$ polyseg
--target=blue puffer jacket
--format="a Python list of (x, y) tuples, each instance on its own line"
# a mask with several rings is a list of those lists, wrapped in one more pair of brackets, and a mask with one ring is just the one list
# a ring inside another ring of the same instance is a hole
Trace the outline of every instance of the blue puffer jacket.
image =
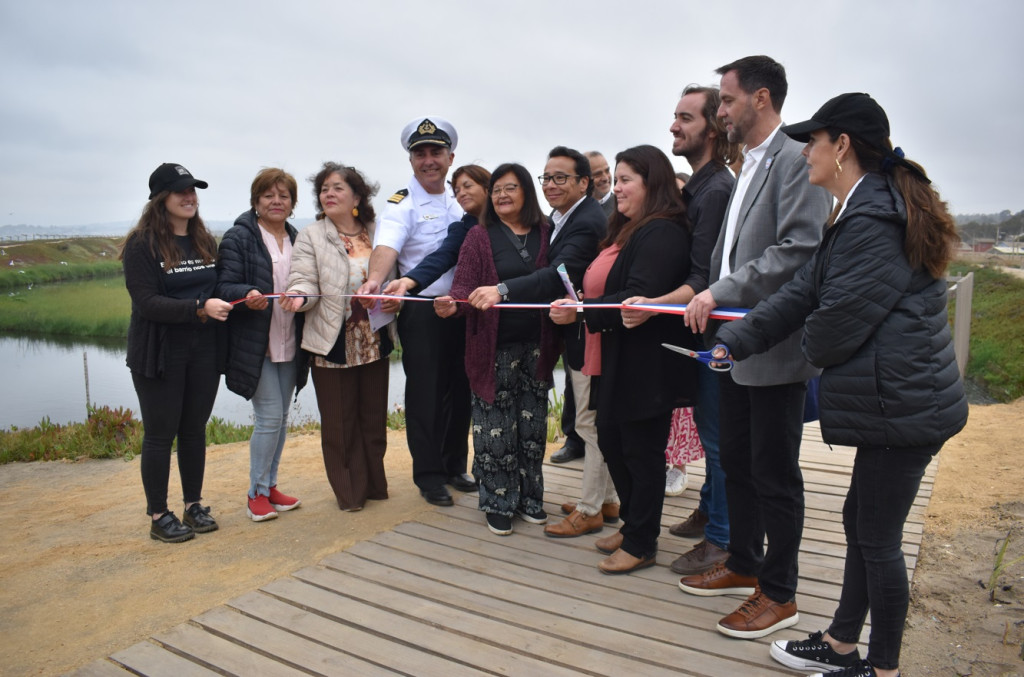
[(888, 176), (869, 173), (855, 190), (839, 220), (826, 231), (818, 251), (793, 279), (768, 299), (758, 304), (744, 320), (721, 326), (715, 339), (729, 347), (736, 360), (761, 352), (804, 325), (803, 352), (810, 363), (823, 369), (820, 383), (820, 416), (823, 439), (829, 443), (852, 446), (911, 447), (942, 443), (965, 426), (969, 411), (956, 363), (948, 322), (946, 282), (932, 278), (925, 269), (912, 270), (903, 250), (906, 219), (905, 203)]
[[(242, 298), (253, 288), (264, 294), (282, 290), (274, 290), (272, 262), (262, 238), (254, 211), (250, 210), (241, 214), (224, 236), (220, 244), (217, 265), (218, 280), (215, 294), (220, 298), (230, 301)], [(227, 322), (230, 336), (225, 382), (229, 389), (250, 400), (257, 388), (267, 350), (272, 311), (272, 304), (261, 311), (250, 310), (244, 303), (239, 303), (233, 309)], [(303, 315), (296, 313), (295, 317), (297, 378), (296, 393), (306, 384), (308, 376), (308, 355), (301, 350)], [(293, 245), (298, 231), (294, 227), (286, 223), (286, 230)]]

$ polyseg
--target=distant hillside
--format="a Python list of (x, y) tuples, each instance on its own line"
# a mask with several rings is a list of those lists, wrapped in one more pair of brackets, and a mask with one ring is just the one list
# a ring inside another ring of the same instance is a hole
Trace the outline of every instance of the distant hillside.
[[(125, 235), (134, 224), (133, 220), (114, 222), (67, 226), (47, 226), (20, 224), (0, 226), (0, 241), (41, 239), (60, 239), (70, 237), (116, 237)], [(223, 221), (207, 221), (206, 225), (216, 234), (225, 232), (233, 222)]]

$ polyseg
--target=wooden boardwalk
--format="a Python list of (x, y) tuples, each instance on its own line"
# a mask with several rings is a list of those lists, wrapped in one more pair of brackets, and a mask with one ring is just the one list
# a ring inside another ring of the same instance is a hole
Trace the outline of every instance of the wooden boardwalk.
[[(850, 449), (825, 447), (815, 424), (806, 427), (801, 455), (806, 487), (806, 523), (800, 556), (799, 623), (795, 628), (756, 641), (734, 640), (716, 632), (715, 623), (743, 600), (738, 597), (696, 597), (681, 592), (668, 564), (696, 542), (667, 535), (667, 527), (685, 518), (695, 506), (704, 468), (694, 465), (685, 495), (666, 500), (657, 566), (626, 576), (606, 576), (595, 567), (603, 556), (592, 547), (599, 534), (573, 539), (546, 539), (542, 527), (515, 521), (515, 535), (500, 538), (489, 533), (473, 496), (461, 496), (454, 508), (423, 511), (422, 516), (222, 605), (172, 629), (82, 668), (75, 675), (367, 675), (459, 676), (466, 675), (793, 675), (768, 657), (768, 642), (779, 637), (797, 637), (825, 627), (838, 599), (845, 544), (840, 515), (854, 455)], [(546, 507), (553, 520), (560, 517), (559, 503), (578, 497), (582, 460), (561, 466), (545, 465)], [(917, 560), (925, 511), (936, 469), (932, 462), (905, 529), (905, 550), (911, 575)]]

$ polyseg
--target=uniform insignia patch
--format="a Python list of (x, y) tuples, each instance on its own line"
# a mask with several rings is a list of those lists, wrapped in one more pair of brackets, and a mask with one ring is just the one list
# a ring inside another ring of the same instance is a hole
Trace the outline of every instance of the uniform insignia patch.
[(389, 203), (397, 204), (407, 197), (409, 192), (408, 189), (401, 189), (393, 194), (388, 200)]

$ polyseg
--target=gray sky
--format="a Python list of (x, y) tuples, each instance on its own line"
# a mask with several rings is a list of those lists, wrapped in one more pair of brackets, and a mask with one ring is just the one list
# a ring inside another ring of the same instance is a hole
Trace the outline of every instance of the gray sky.
[[(318, 0), (197, 2), (0, 0), (0, 224), (71, 225), (136, 219), (148, 195), (148, 175), (161, 162), (180, 162), (211, 186), (201, 194), (201, 214), (208, 220), (229, 220), (248, 207), (249, 184), (260, 167), (281, 166), (300, 180), (298, 225), (313, 213), (308, 177), (327, 159), (354, 165), (381, 186), (377, 207), (412, 173), (399, 143), (400, 130), (412, 117), (437, 114), (454, 122), (460, 137), (455, 164), (518, 161), (540, 174), (548, 149), (558, 144), (613, 153), (646, 142), (670, 152), (669, 124), (682, 87), (689, 83), (718, 84), (714, 68), (742, 56), (765, 53), (785, 64), (791, 89), (782, 114), (789, 123), (808, 118), (825, 100), (845, 91), (868, 91), (890, 116), (893, 141), (924, 166), (956, 213), (1022, 210), (1020, 159), (1024, 154), (1024, 135), (1019, 134), (1024, 103), (1019, 71), (1024, 61), (1024, 4), (1013, 0), (814, 0), (714, 2), (671, 0), (592, 2), (444, 0), (347, 2)], [(994, 142), (990, 134), (1000, 129), (1017, 131)], [(672, 158), (679, 170), (689, 171), (684, 158)]]

